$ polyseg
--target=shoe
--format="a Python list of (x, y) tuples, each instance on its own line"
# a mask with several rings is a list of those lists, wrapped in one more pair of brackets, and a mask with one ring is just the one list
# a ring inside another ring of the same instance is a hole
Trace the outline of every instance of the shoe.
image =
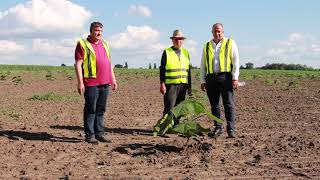
[(212, 132), (208, 133), (208, 136), (212, 138), (216, 138), (222, 134), (223, 132), (223, 128), (215, 128)]
[(111, 143), (111, 141), (107, 139), (103, 136), (96, 136), (96, 140), (98, 140), (100, 142)]
[(98, 143), (97, 139), (93, 136), (89, 137), (88, 137), (84, 140), (88, 143), (97, 144)]
[(234, 131), (230, 131), (229, 133), (228, 131), (228, 138), (235, 138), (236, 136), (235, 137), (235, 132)]

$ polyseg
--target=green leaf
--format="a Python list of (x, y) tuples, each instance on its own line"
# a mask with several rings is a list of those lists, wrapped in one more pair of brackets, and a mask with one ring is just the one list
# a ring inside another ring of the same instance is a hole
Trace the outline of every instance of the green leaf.
[(171, 110), (171, 111), (176, 118), (181, 117), (185, 117), (189, 115), (193, 116), (198, 115), (202, 113), (205, 113), (209, 118), (218, 122), (218, 123), (222, 123), (223, 121), (224, 120), (220, 119), (213, 115), (209, 112), (206, 109), (201, 103), (194, 100), (185, 100)]
[(206, 111), (205, 114), (211, 119), (219, 123), (223, 123), (223, 120), (217, 117)]
[(173, 128), (172, 131), (179, 133), (189, 138), (189, 137), (198, 135), (202, 135), (202, 133), (205, 133), (210, 132), (210, 128), (203, 128), (199, 123), (192, 121), (186, 121), (188, 122), (184, 122), (180, 123)]
[[(171, 111), (162, 117), (153, 128), (153, 132), (154, 136), (161, 135), (165, 135), (163, 134), (172, 132), (176, 133), (179, 133), (187, 137), (191, 137), (192, 136), (201, 134), (203, 132), (209, 132), (209, 129), (204, 128), (200, 126), (201, 125), (196, 122), (194, 122), (192, 118), (194, 118), (198, 115), (202, 114), (202, 113), (206, 114), (209, 118), (216, 121), (220, 123), (224, 122), (223, 121), (210, 113), (205, 108), (202, 104), (194, 100), (185, 100), (178, 105), (174, 107)], [(191, 121), (189, 121), (180, 123), (174, 127), (174, 119), (176, 119), (180, 118), (183, 117), (189, 120)]]
[(172, 114), (170, 113), (166, 114), (161, 118), (163, 119), (160, 119), (154, 127), (153, 130), (153, 135), (155, 136), (159, 135), (163, 135), (174, 126), (174, 118)]

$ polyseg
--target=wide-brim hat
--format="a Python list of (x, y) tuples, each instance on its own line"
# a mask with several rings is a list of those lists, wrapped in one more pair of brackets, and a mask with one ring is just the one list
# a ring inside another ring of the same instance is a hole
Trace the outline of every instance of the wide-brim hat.
[(186, 39), (186, 36), (185, 38), (181, 30), (177, 29), (178, 30), (174, 30), (172, 37), (170, 37), (170, 39), (177, 38), (181, 38)]

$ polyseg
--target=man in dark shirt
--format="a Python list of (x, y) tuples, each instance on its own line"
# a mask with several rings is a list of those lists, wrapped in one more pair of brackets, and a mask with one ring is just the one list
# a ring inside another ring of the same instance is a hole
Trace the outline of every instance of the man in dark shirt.
[[(164, 108), (163, 115), (167, 114), (173, 107), (177, 105), (185, 99), (186, 93), (187, 91), (190, 96), (191, 92), (191, 67), (189, 53), (186, 49), (182, 47), (185, 38), (183, 35), (181, 30), (175, 30), (172, 37), (169, 38), (172, 39), (173, 46), (169, 47), (165, 49), (162, 55), (160, 70), (160, 91), (164, 96)], [(175, 119), (175, 125), (179, 123), (179, 121)]]

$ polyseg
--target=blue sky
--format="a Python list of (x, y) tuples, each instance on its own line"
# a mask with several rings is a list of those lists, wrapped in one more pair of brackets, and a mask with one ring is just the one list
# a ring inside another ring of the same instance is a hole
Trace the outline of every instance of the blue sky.
[(304, 64), (320, 69), (320, 24), (316, 22), (320, 14), (320, 1), (314, 0), (303, 1), (299, 0), (273, 0), (265, 1), (259, 0), (227, 1), (205, 0), (193, 1), (151, 0), (147, 1), (129, 0), (114, 1), (108, 0), (1, 0), (0, 9), (0, 64), (36, 64), (59, 65), (63, 63), (71, 66), (74, 62), (74, 49), (78, 39), (87, 36), (90, 23), (94, 21), (101, 21), (104, 25), (104, 37), (110, 44), (113, 64), (123, 64), (128, 61), (129, 67), (147, 67), (150, 62), (159, 64), (163, 49), (171, 45), (170, 37), (173, 30), (178, 28), (182, 30), (187, 38), (184, 46), (190, 51), (192, 64), (199, 67), (203, 44), (212, 38), (211, 27), (213, 23), (220, 22), (224, 24), (226, 37), (232, 37), (238, 45), (240, 57), (240, 65), (249, 62), (253, 62), (255, 66), (262, 66), (268, 63), (287, 63)]

